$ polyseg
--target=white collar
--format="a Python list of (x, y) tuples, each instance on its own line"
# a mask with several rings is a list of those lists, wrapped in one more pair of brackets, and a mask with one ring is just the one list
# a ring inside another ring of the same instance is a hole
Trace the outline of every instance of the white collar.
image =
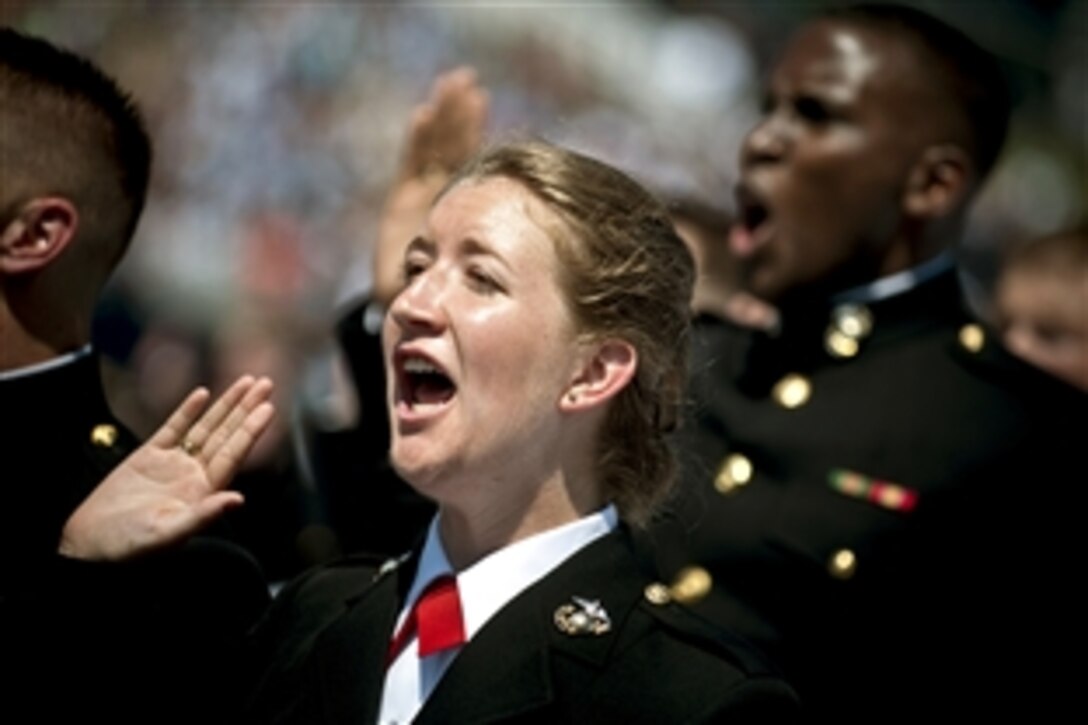
[(852, 303), (865, 304), (889, 298), (912, 289), (954, 266), (955, 260), (952, 251), (946, 249), (934, 257), (911, 268), (844, 291), (835, 295), (831, 299), (832, 304)]
[[(615, 507), (610, 504), (601, 510), (572, 522), (525, 538), (496, 551), (456, 574), (464, 621), (466, 640), (470, 640), (497, 611), (572, 555), (596, 539), (613, 531), (617, 527), (618, 517)], [(439, 515), (435, 516), (430, 526), (413, 583), (406, 598), (397, 624), (398, 628), (425, 587), (438, 576), (453, 572), (439, 535)]]
[[(456, 575), (466, 640), (470, 640), (496, 612), (575, 553), (616, 528), (618, 517), (614, 506), (609, 505), (600, 511), (572, 522), (523, 539), (492, 553)], [(461, 648), (453, 648), (418, 659), (418, 641), (413, 637), (386, 670), (379, 719), (379, 723), (401, 723), (413, 720)], [(394, 630), (398, 631), (425, 587), (437, 577), (454, 572), (439, 535), (439, 515), (431, 522), (415, 576)]]
[(91, 354), (92, 346), (89, 343), (76, 351), (59, 355), (43, 362), (4, 371), (0, 371), (0, 381), (9, 381), (32, 376), (71, 364), (82, 358)]

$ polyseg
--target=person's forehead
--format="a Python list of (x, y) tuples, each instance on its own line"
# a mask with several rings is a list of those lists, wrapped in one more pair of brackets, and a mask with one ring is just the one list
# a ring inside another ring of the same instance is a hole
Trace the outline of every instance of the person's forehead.
[(843, 20), (825, 19), (805, 25), (793, 36), (784, 49), (775, 68), (775, 76), (787, 74), (814, 84), (832, 84), (844, 82), (878, 92), (897, 91), (908, 87), (919, 81), (928, 67), (916, 45), (903, 35), (891, 30)]
[(436, 202), (429, 215), (426, 226), (426, 237), (435, 242), (459, 243), (472, 238), (474, 246), (459, 245), (459, 251), (479, 251), (484, 248), (500, 257), (525, 256), (535, 258), (538, 263), (544, 262), (543, 256), (550, 258), (554, 255), (553, 228), (559, 221), (554, 212), (521, 183), (503, 176), (464, 179), (452, 187)]
[(447, 190), (434, 204), (429, 215), (429, 223), (442, 222), (460, 227), (492, 224), (498, 221), (534, 224), (537, 218), (545, 215), (551, 211), (520, 182), (504, 176), (471, 177), (461, 180)]

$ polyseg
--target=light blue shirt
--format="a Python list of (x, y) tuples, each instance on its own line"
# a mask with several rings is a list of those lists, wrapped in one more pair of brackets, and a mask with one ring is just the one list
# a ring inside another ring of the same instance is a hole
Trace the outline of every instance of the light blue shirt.
[(6, 371), (0, 371), (0, 381), (14, 380), (31, 376), (61, 367), (72, 363), (92, 353), (92, 346), (88, 344), (76, 351), (60, 355), (43, 362)]
[(833, 304), (853, 303), (866, 304), (889, 298), (908, 291), (955, 266), (955, 259), (951, 250), (945, 250), (936, 256), (914, 267), (844, 291), (833, 296), (831, 300)]

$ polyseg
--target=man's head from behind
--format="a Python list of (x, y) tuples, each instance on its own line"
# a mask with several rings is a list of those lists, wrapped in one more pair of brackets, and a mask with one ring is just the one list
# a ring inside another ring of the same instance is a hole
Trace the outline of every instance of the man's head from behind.
[(86, 59), (7, 28), (0, 28), (0, 284), (6, 298), (33, 289), (38, 305), (79, 304), (89, 306), (126, 249), (145, 201), (150, 167), (151, 144), (137, 109), (115, 83)]
[(733, 250), (748, 261), (748, 283), (755, 293), (777, 301), (805, 290), (836, 291), (914, 266), (956, 240), (969, 202), (996, 159), (1003, 143), (1009, 115), (1008, 95), (998, 63), (959, 31), (919, 11), (895, 6), (859, 6), (827, 14), (805, 25), (789, 42), (770, 76), (764, 120), (748, 135), (741, 155), (742, 177), (738, 198), (742, 226), (732, 237)]

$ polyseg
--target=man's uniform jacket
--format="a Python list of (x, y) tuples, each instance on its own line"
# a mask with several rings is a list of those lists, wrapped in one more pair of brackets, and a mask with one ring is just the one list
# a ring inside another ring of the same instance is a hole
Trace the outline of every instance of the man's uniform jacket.
[(698, 325), (690, 413), (682, 437), (682, 488), (673, 513), (656, 531), (663, 570), (709, 572), (713, 588), (695, 608), (712, 620), (751, 639), (778, 663), (814, 717), (871, 721), (909, 720), (936, 712), (978, 714), (991, 707), (1013, 713), (1020, 704), (1039, 715), (1038, 703), (1056, 702), (1052, 690), (1062, 675), (1037, 664), (1051, 660), (1074, 620), (1072, 515), (1080, 512), (1072, 498), (1088, 478), (1072, 456), (1087, 443), (1085, 396), (1012, 358), (964, 310), (956, 277), (949, 271), (904, 293), (872, 304), (786, 311), (781, 335), (774, 337), (703, 319)]
[[(764, 669), (744, 643), (720, 633), (665, 596), (637, 566), (631, 536), (623, 527), (584, 548), (502, 608), (461, 650), (417, 716), (417, 723), (562, 723), (792, 722), (796, 704), (790, 689)], [(254, 661), (263, 665), (248, 719), (255, 723), (374, 723), (379, 715), (387, 650), (403, 597), (413, 577), (414, 558), (377, 568), (372, 561), (352, 560), (316, 571), (283, 592), (256, 633)], [(598, 601), (611, 618), (611, 630), (602, 634), (565, 634), (556, 623), (560, 609), (575, 597)]]
[(87, 355), (56, 368), (0, 383), (0, 444), (4, 451), (0, 515), (0, 690), (8, 713), (25, 713), (30, 721), (45, 722), (100, 719), (104, 722), (214, 722), (227, 716), (228, 684), (247, 630), (266, 607), (268, 595), (259, 569), (244, 551), (219, 539), (198, 538), (181, 548), (122, 565), (89, 563), (65, 559), (56, 554), (63, 523), (97, 484), (138, 445), (136, 438), (111, 414), (102, 389), (96, 356)]

